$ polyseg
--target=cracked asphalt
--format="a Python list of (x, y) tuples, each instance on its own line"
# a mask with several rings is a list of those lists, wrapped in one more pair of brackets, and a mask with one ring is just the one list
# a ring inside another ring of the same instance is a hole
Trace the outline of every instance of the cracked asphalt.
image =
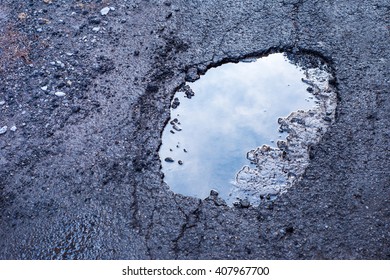
[[(119, 1), (17, 1), (3, 0), (0, 5), (0, 128), (7, 126), (6, 132), (0, 135), (0, 259), (390, 259), (390, 155), (389, 151), (390, 127), (389, 76), (390, 66), (390, 6), (387, 0), (359, 1), (332, 0), (326, 1), (283, 0), (279, 1), (185, 1), (181, 0)], [(310, 163), (299, 184), (272, 203), (246, 208), (231, 208), (220, 204), (214, 196), (201, 200), (172, 193), (163, 181), (158, 150), (161, 143), (161, 133), (169, 117), (170, 102), (177, 88), (187, 81), (193, 80), (210, 68), (247, 57), (260, 56), (284, 50), (304, 63), (310, 63), (310, 59), (320, 59), (331, 65), (339, 98), (336, 120), (319, 144), (310, 148)], [(99, 11), (106, 7), (112, 7), (105, 16)]]

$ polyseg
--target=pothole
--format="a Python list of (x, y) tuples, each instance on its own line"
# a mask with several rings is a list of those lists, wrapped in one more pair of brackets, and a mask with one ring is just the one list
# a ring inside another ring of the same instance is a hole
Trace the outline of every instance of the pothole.
[(216, 194), (230, 205), (246, 207), (250, 204), (257, 205), (263, 200), (272, 200), (292, 187), (301, 177), (309, 162), (309, 147), (317, 143), (334, 120), (337, 101), (336, 93), (332, 85), (333, 78), (327, 66), (320, 59), (316, 60), (311, 59), (310, 66), (303, 69), (289, 61), (285, 53), (277, 53), (258, 59), (251, 59), (236, 63), (230, 63), (208, 70), (206, 74), (196, 81), (185, 85), (175, 94), (171, 107), (171, 117), (162, 134), (162, 144), (159, 152), (165, 181), (174, 192), (189, 196), (205, 198), (211, 193), (215, 198)]

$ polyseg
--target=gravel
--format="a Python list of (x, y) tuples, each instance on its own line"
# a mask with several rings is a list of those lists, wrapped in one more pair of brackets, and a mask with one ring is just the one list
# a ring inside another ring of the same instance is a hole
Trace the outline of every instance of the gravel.
[[(24, 124), (19, 133), (1, 134), (0, 142), (0, 259), (390, 259), (389, 116), (389, 29), (387, 0), (363, 1), (181, 1), (110, 1), (109, 11), (103, 1), (54, 1), (50, 4), (42, 1), (17, 1), (3, 0), (0, 5), (0, 100), (6, 102), (0, 108), (0, 124)], [(158, 150), (161, 143), (161, 133), (169, 117), (169, 108), (175, 91), (187, 81), (196, 79), (211, 67), (230, 61), (260, 56), (279, 51), (287, 52), (305, 67), (310, 68), (313, 60), (320, 58), (329, 65), (337, 92), (337, 106), (335, 116), (319, 143), (309, 146), (309, 163), (296, 186), (277, 198), (264, 198), (259, 206), (231, 207), (213, 195), (205, 200), (174, 194), (163, 181)], [(67, 92), (66, 98), (53, 98), (52, 92)], [(93, 27), (100, 27), (104, 32), (94, 33)]]

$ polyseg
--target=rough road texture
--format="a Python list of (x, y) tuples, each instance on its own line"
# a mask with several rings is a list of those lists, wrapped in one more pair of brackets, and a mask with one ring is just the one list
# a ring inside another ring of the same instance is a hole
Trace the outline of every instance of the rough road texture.
[[(0, 4), (0, 128), (7, 126), (7, 131), (0, 135), (0, 259), (235, 259), (390, 259), (390, 142), (389, 62), (390, 56), (390, 6), (387, 0), (361, 1), (291, 1), (157, 1), (51, 1), (18, 1), (2, 0)], [(339, 96), (337, 119), (320, 143), (310, 150), (311, 162), (301, 183), (273, 203), (243, 209), (217, 206), (213, 198), (201, 200), (173, 194), (163, 182), (158, 155), (161, 131), (169, 116), (170, 101), (177, 87), (213, 66), (253, 55), (259, 56), (273, 51), (286, 51), (323, 57), (333, 69)], [(99, 11), (106, 6), (116, 8), (103, 16)], [(65, 92), (66, 96), (55, 96), (54, 92)]]

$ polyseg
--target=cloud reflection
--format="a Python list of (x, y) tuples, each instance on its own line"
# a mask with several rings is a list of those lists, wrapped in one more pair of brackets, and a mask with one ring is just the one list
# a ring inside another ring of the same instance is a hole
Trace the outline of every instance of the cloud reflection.
[[(192, 99), (184, 98), (182, 91), (176, 94), (181, 103), (179, 107), (171, 110), (171, 118), (179, 120), (182, 131), (171, 134), (172, 127), (169, 123), (163, 133), (160, 152), (165, 180), (172, 190), (181, 194), (203, 198), (207, 197), (211, 189), (218, 189), (222, 198), (226, 199), (232, 187), (231, 183), (242, 166), (250, 164), (245, 156), (248, 151), (264, 144), (273, 144), (269, 141), (278, 139), (282, 136), (278, 131), (277, 119), (300, 109), (308, 109), (314, 106), (314, 101), (307, 102), (310, 95), (306, 90), (307, 86), (301, 80), (304, 76), (304, 72), (288, 62), (282, 54), (273, 54), (251, 63), (226, 64), (210, 70), (196, 82), (188, 84), (196, 94)], [(163, 160), (168, 156), (176, 161), (170, 164)], [(178, 165), (178, 160), (183, 161), (183, 165)]]

